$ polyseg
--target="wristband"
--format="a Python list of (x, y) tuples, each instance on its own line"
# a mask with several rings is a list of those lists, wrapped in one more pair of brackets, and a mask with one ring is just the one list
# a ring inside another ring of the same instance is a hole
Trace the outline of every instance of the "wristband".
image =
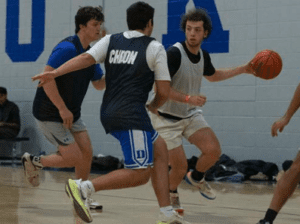
[(190, 95), (186, 95), (185, 100), (185, 102), (188, 102), (191, 96)]

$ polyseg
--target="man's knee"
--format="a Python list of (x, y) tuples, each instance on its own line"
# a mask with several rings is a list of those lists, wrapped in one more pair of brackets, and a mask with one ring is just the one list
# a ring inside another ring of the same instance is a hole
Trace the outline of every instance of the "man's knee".
[(218, 161), (221, 155), (221, 148), (219, 147), (211, 147), (210, 149), (206, 151), (206, 153), (210, 158), (212, 160), (216, 162)]
[(290, 170), (294, 173), (300, 174), (300, 161), (296, 162), (297, 161), (294, 161), (290, 168)]
[(75, 167), (81, 164), (83, 159), (83, 155), (76, 142), (66, 146), (60, 146), (58, 147), (59, 151), (58, 150), (57, 154), (62, 156), (64, 160), (68, 161), (68, 163), (70, 163), (74, 165), (74, 167)]
[(139, 182), (139, 185), (143, 185), (147, 183), (148, 183), (148, 182), (150, 178), (150, 167), (146, 168), (133, 170), (135, 171), (137, 175), (135, 176), (140, 180), (136, 181)]

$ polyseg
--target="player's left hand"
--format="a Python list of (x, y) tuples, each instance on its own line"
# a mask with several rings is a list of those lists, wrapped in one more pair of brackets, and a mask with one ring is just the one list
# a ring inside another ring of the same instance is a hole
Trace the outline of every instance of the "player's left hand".
[(54, 80), (56, 72), (56, 70), (52, 70), (54, 71), (50, 71), (44, 72), (40, 74), (36, 75), (32, 77), (32, 81), (40, 80), (39, 81), (41, 82), (38, 85), (38, 87), (41, 87), (47, 83)]
[(191, 96), (188, 101), (187, 103), (191, 105), (203, 107), (206, 102), (206, 96), (203, 94), (198, 95), (200, 96)]

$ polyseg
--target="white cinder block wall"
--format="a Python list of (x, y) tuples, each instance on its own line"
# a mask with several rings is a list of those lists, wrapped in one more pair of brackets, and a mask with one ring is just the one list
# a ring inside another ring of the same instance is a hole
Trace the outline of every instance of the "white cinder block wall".
[[(239, 161), (249, 159), (259, 159), (280, 164), (287, 159), (291, 159), (296, 155), (300, 142), (299, 111), (295, 115), (287, 128), (276, 138), (272, 138), (270, 132), (271, 126), (274, 121), (284, 114), (296, 87), (300, 81), (299, 71), (300, 51), (300, 0), (211, 0), (207, 1), (195, 0), (145, 0), (155, 8), (155, 12), (153, 37), (164, 43), (166, 47), (174, 42), (182, 40), (183, 35), (178, 32), (179, 25), (173, 17), (179, 18), (184, 10), (197, 6), (207, 7), (212, 16), (218, 21), (213, 23), (215, 30), (222, 29), (228, 38), (217, 35), (212, 36), (203, 47), (211, 52), (212, 62), (216, 68), (221, 68), (235, 66), (245, 63), (253, 57), (257, 51), (268, 48), (277, 51), (283, 58), (283, 69), (281, 73), (276, 79), (267, 81), (245, 74), (223, 82), (213, 83), (203, 80), (202, 91), (206, 95), (208, 100), (203, 110), (204, 116), (215, 132), (219, 139), (224, 153)], [(22, 150), (37, 153), (44, 150), (47, 154), (56, 151), (40, 133), (33, 120), (31, 110), (36, 84), (31, 82), (30, 77), (42, 71), (52, 49), (63, 38), (74, 33), (74, 17), (79, 6), (92, 5), (103, 5), (105, 12), (105, 25), (111, 34), (127, 30), (126, 19), (126, 9), (134, 0), (22, 0), (0, 0), (0, 66), (1, 70), (0, 85), (8, 88), (9, 99), (18, 103), (21, 110), (23, 129), (28, 131), (23, 134), (31, 136), (32, 142), (23, 145)], [(88, 128), (94, 148), (94, 154), (112, 155), (118, 157), (122, 156), (119, 144), (113, 137), (106, 135), (101, 125), (99, 117), (99, 110), (103, 94), (90, 87), (83, 105), (82, 114)], [(184, 145), (188, 159), (193, 155), (199, 155), (199, 151), (185, 140)], [(41, 22), (34, 23), (37, 19)], [(40, 20), (44, 16), (45, 20)]]

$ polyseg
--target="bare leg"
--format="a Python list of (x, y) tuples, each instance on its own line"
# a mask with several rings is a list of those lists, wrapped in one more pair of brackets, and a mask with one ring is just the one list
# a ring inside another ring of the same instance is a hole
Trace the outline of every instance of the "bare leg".
[(170, 206), (169, 182), (168, 158), (168, 153), (165, 141), (159, 136), (155, 142), (154, 143), (154, 165), (152, 169), (151, 170), (151, 178), (153, 187), (160, 207), (163, 207)]
[(67, 146), (59, 146), (59, 152), (56, 154), (51, 155), (47, 156), (42, 156), (41, 158), (41, 162), (44, 167), (75, 167), (75, 172), (76, 178), (81, 178), (80, 176), (80, 172), (78, 172), (78, 167), (80, 171), (80, 166), (81, 166), (80, 162), (82, 159), (82, 154), (76, 142), (72, 144)]
[(176, 190), (178, 186), (181, 182), (183, 179), (185, 174), (186, 174), (188, 166), (186, 156), (183, 148), (182, 145), (180, 146), (175, 148), (171, 150), (169, 150), (169, 161), (171, 166), (171, 170), (169, 174), (170, 184), (170, 190)]
[(125, 188), (134, 187), (145, 184), (149, 181), (150, 175), (150, 168), (146, 168), (148, 169), (138, 169), (136, 170), (124, 169), (113, 171), (105, 175), (96, 178), (91, 181), (92, 182), (96, 192), (101, 190), (105, 190), (120, 189)]
[(82, 159), (80, 163), (81, 163), (79, 167), (75, 167), (75, 173), (77, 173), (81, 179), (86, 180), (87, 180), (90, 174), (91, 168), (92, 159), (93, 155), (93, 152), (91, 143), (90, 138), (87, 131), (82, 131), (84, 132), (74, 132), (73, 135), (77, 144), (78, 144), (79, 148), (81, 151), (82, 155)]
[(219, 142), (216, 136), (212, 130), (211, 128), (204, 128), (199, 130), (192, 135), (188, 139), (190, 143), (195, 145), (196, 146), (200, 149), (202, 153), (197, 162), (196, 166), (196, 170), (200, 172), (205, 172), (210, 168), (218, 161), (221, 154), (221, 150)]
[(293, 194), (297, 186), (300, 181), (300, 154), (299, 151), (292, 165), (288, 171), (286, 171), (277, 184), (276, 188), (275, 189), (271, 203), (269, 208), (277, 212), (279, 212), (284, 205), (292, 194)]
[(87, 180), (90, 173), (92, 158), (92, 148), (90, 139), (87, 131), (78, 132), (72, 133), (75, 139), (75, 143), (71, 144), (67, 146), (59, 146), (59, 153), (53, 155), (45, 156), (41, 157), (41, 162), (44, 167), (75, 167), (75, 172), (76, 178), (80, 179)]

